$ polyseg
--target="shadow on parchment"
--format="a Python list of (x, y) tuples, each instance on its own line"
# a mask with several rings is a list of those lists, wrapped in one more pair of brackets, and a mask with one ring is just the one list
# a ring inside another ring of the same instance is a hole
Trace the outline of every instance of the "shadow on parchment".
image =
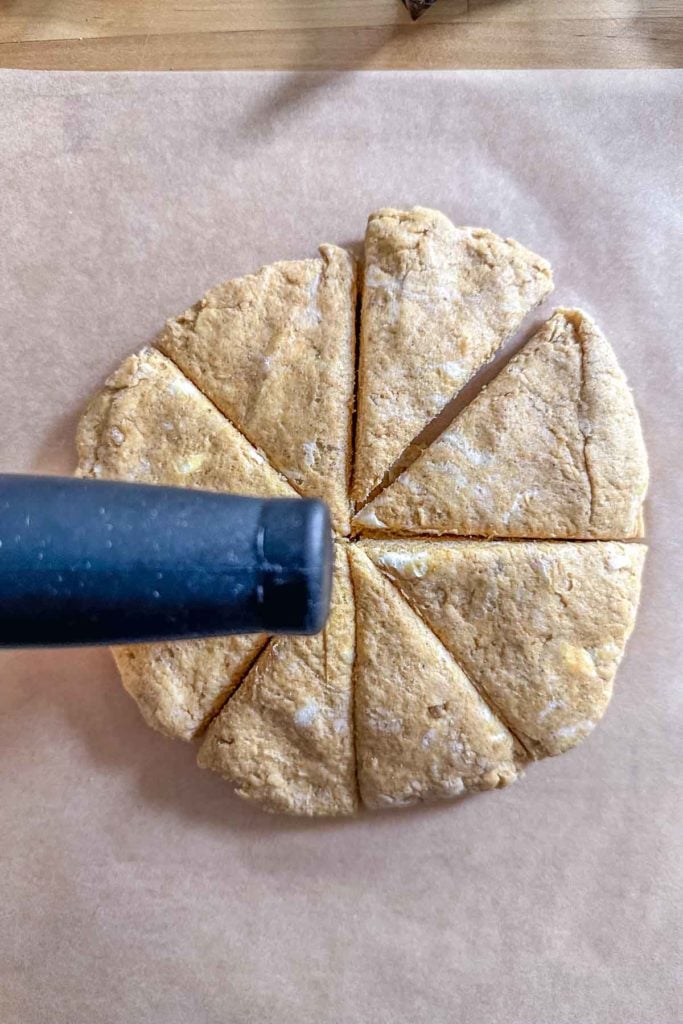
[(76, 436), (78, 423), (85, 407), (84, 402), (75, 403), (73, 408), (63, 413), (50, 424), (49, 434), (39, 447), (30, 467), (31, 473), (44, 474), (70, 475), (75, 471), (77, 459), (76, 450)]
[[(71, 476), (75, 471), (77, 463), (77, 448), (76, 441), (78, 424), (90, 401), (104, 386), (107, 379), (121, 364), (127, 356), (103, 362), (98, 371), (98, 377), (93, 383), (88, 394), (76, 396), (68, 408), (64, 408), (50, 422), (44, 438), (38, 445), (30, 466), (21, 470), (32, 473)], [(147, 346), (151, 346), (158, 336), (154, 334), (143, 341), (131, 343), (130, 355)]]
[[(39, 749), (48, 767), (51, 759), (44, 741), (46, 719), (49, 737), (77, 737), (93, 767), (84, 773), (82, 787), (87, 788), (89, 777), (105, 774), (126, 776), (139, 799), (149, 806), (150, 812), (170, 813), (188, 824), (207, 826), (218, 832), (233, 830), (253, 836), (338, 830), (371, 826), (379, 814), (384, 827), (407, 821), (443, 813), (453, 814), (461, 801), (386, 812), (362, 811), (356, 819), (308, 819), (269, 814), (235, 795), (230, 784), (211, 772), (200, 769), (195, 762), (197, 744), (171, 740), (151, 730), (142, 720), (134, 704), (122, 688), (113, 662), (107, 650), (91, 648), (0, 652), (0, 674), (4, 679), (0, 695), (0, 713), (12, 722), (12, 732), (31, 748)], [(13, 763), (2, 764), (3, 752), (0, 748), (0, 771), (10, 775)], [(64, 798), (72, 801), (74, 793), (71, 788)]]

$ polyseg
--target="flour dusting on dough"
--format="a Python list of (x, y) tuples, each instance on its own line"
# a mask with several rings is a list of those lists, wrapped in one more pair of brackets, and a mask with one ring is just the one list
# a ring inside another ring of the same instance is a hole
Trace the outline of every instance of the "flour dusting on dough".
[(356, 514), (356, 522), (371, 528), (383, 529), (385, 525), (372, 509), (366, 507)]
[(198, 393), (197, 389), (190, 381), (183, 377), (179, 376), (168, 383), (167, 388), (168, 393), (172, 395), (182, 394), (180, 395), (196, 396)]
[(305, 466), (310, 469), (314, 467), (318, 450), (318, 444), (314, 441), (305, 441), (303, 444)]
[(425, 556), (408, 552), (391, 551), (383, 552), (378, 558), (378, 562), (383, 566), (389, 569), (393, 569), (401, 574), (420, 578), (424, 576), (428, 570), (428, 562)]
[(320, 710), (318, 705), (314, 700), (309, 700), (301, 707), (296, 710), (294, 714), (294, 720), (296, 725), (300, 727), (310, 727), (318, 716)]
[(614, 572), (631, 566), (631, 561), (628, 555), (624, 552), (617, 552), (610, 553), (607, 559), (607, 567), (610, 572)]
[(578, 737), (583, 737), (592, 731), (596, 724), (594, 720), (589, 719), (572, 724), (564, 726), (554, 731), (553, 735), (556, 739), (563, 740), (574, 740)]
[(470, 462), (475, 465), (487, 465), (491, 463), (493, 457), (491, 453), (486, 452), (476, 449), (470, 444), (466, 438), (454, 431), (451, 431), (444, 435), (442, 439), (445, 444), (459, 452)]
[(178, 467), (180, 472), (185, 475), (193, 473), (200, 469), (203, 465), (207, 457), (207, 453), (197, 452), (181, 462)]

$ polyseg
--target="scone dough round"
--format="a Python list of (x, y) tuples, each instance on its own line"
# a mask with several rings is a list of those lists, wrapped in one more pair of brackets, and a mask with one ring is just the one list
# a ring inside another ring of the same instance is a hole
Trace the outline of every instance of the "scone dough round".
[(620, 658), (635, 620), (645, 548), (631, 541), (642, 536), (647, 463), (637, 412), (613, 351), (591, 318), (579, 310), (560, 309), (437, 438), (423, 441), (425, 429), (553, 286), (549, 265), (532, 251), (483, 229), (455, 228), (441, 212), (381, 210), (368, 220), (356, 370), (357, 268), (350, 253), (325, 245), (316, 259), (279, 263), (213, 289), (190, 310), (167, 323), (156, 344), (125, 360), (83, 414), (78, 433), (79, 475), (267, 496), (320, 496), (330, 504), (335, 535), (335, 566), (331, 616), (317, 637), (237, 636), (116, 648), (113, 653), (123, 681), (148, 724), (169, 736), (199, 741), (198, 763), (230, 779), (239, 794), (272, 811), (303, 815), (351, 816), (360, 807), (395, 807), (507, 786), (533, 761), (565, 752), (590, 733), (606, 710)]

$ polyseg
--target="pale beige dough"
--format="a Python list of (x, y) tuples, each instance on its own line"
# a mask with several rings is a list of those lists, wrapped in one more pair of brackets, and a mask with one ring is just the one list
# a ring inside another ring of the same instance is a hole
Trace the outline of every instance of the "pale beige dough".
[(354, 610), (345, 544), (336, 543), (335, 570), (330, 618), (323, 632), (313, 637), (278, 637), (271, 640), (236, 693), (210, 725), (198, 755), (199, 765), (216, 771), (233, 782), (239, 795), (257, 801), (267, 810), (303, 815), (347, 815), (356, 812), (357, 800), (352, 711), (352, 671), (354, 652)]
[(267, 636), (254, 634), (175, 642), (144, 644), (113, 648), (112, 652), (125, 689), (136, 701), (145, 720), (150, 726), (167, 735), (189, 740), (199, 735), (241, 681), (252, 662), (266, 644)]
[[(294, 497), (296, 493), (266, 461), (170, 361), (159, 353), (149, 349), (128, 358), (111, 377), (85, 413), (78, 431), (79, 475), (86, 476), (230, 491), (235, 493)], [(116, 648), (114, 655), (125, 687), (138, 704), (146, 722), (168, 735), (189, 739), (196, 735), (236, 686), (265, 641), (265, 636), (254, 635)]]
[(520, 324), (525, 315), (553, 289), (549, 263), (516, 242), (480, 228), (456, 227), (440, 212), (417, 207), (408, 211), (383, 209), (369, 217), (365, 242), (365, 268), (362, 300), (357, 423), (352, 498), (362, 503), (408, 446)]
[(635, 620), (645, 551), (644, 545), (609, 542), (566, 543), (538, 542), (392, 542), (366, 541), (361, 546), (369, 557), (394, 583), (533, 757), (561, 754), (585, 738), (603, 715), (611, 696), (614, 676)]
[(240, 494), (296, 497), (296, 492), (269, 464), (266, 460), (177, 368), (169, 359), (151, 348), (130, 357), (110, 376), (103, 389), (90, 404), (79, 425), (77, 443), (79, 462), (76, 475), (235, 492)]
[(465, 793), (504, 786), (515, 780), (525, 758), (510, 732), (492, 712), (443, 645), (411, 609), (395, 587), (379, 572), (357, 545), (350, 552), (356, 605), (357, 627), (355, 674), (355, 724), (359, 785), (364, 805), (374, 808), (402, 806), (421, 801), (453, 798)]
[[(527, 761), (563, 752), (586, 736), (604, 712), (636, 610), (645, 548), (616, 541), (639, 535), (648, 470), (637, 415), (615, 356), (593, 322), (578, 310), (561, 310), (413, 465), (356, 515), (354, 527), (382, 538), (349, 542), (348, 482), (353, 375), (355, 276), (353, 261), (343, 250), (322, 246), (320, 259), (279, 264), (215, 289), (183, 317), (169, 323), (159, 342), (173, 358), (149, 348), (125, 361), (89, 406), (78, 429), (79, 475), (268, 496), (322, 495), (331, 504), (337, 537), (332, 611), (325, 630), (316, 637), (239, 636), (123, 647), (113, 652), (124, 684), (149, 724), (170, 736), (201, 740), (198, 761), (233, 781), (239, 793), (272, 811), (309, 815), (351, 815), (361, 800), (370, 807), (396, 806), (502, 786), (516, 779)], [(483, 231), (456, 228), (434, 211), (382, 211), (370, 219), (359, 389), (357, 495), (372, 486), (448, 395), (469, 377), (551, 285), (548, 265), (519, 246)], [(542, 538), (536, 541), (398, 540), (411, 532)], [(588, 538), (580, 544), (543, 538)]]
[(257, 274), (229, 281), (210, 290), (195, 306), (168, 323), (156, 343), (236, 425), (250, 441), (263, 450), (270, 461), (302, 495), (327, 500), (337, 531), (349, 533), (348, 485), (351, 465), (351, 423), (354, 381), (356, 277), (354, 260), (344, 249), (322, 245), (319, 259), (283, 262), (263, 267)]
[(361, 531), (510, 537), (627, 539), (642, 535), (642, 506), (648, 479), (646, 454), (633, 398), (609, 344), (590, 318), (579, 310), (559, 310), (423, 454), (355, 517), (354, 526)]

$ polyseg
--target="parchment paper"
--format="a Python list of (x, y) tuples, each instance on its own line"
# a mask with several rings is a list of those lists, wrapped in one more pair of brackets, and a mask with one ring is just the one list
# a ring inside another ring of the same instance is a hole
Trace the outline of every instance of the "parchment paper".
[(310, 255), (320, 241), (358, 242), (368, 212), (379, 205), (434, 204), (460, 223), (485, 225), (536, 248), (553, 262), (558, 288), (535, 322), (557, 305), (581, 302), (605, 329), (635, 390), (649, 449), (653, 480), (646, 514), (650, 549), (640, 614), (605, 722), (581, 748), (538, 766), (510, 790), (436, 808), (370, 815), (340, 825), (272, 818), (238, 800), (220, 779), (196, 768), (193, 749), (150, 732), (121, 688), (106, 651), (6, 652), (0, 655), (0, 1021), (24, 1024), (290, 1024), (670, 1024), (681, 1019), (681, 782), (682, 570), (680, 232), (675, 200), (682, 80), (674, 73), (564, 73), (67, 75), (6, 72), (0, 75), (0, 468), (5, 471), (71, 472), (73, 426), (84, 401), (122, 357), (152, 339), (165, 317), (184, 308), (212, 284), (274, 259)]

